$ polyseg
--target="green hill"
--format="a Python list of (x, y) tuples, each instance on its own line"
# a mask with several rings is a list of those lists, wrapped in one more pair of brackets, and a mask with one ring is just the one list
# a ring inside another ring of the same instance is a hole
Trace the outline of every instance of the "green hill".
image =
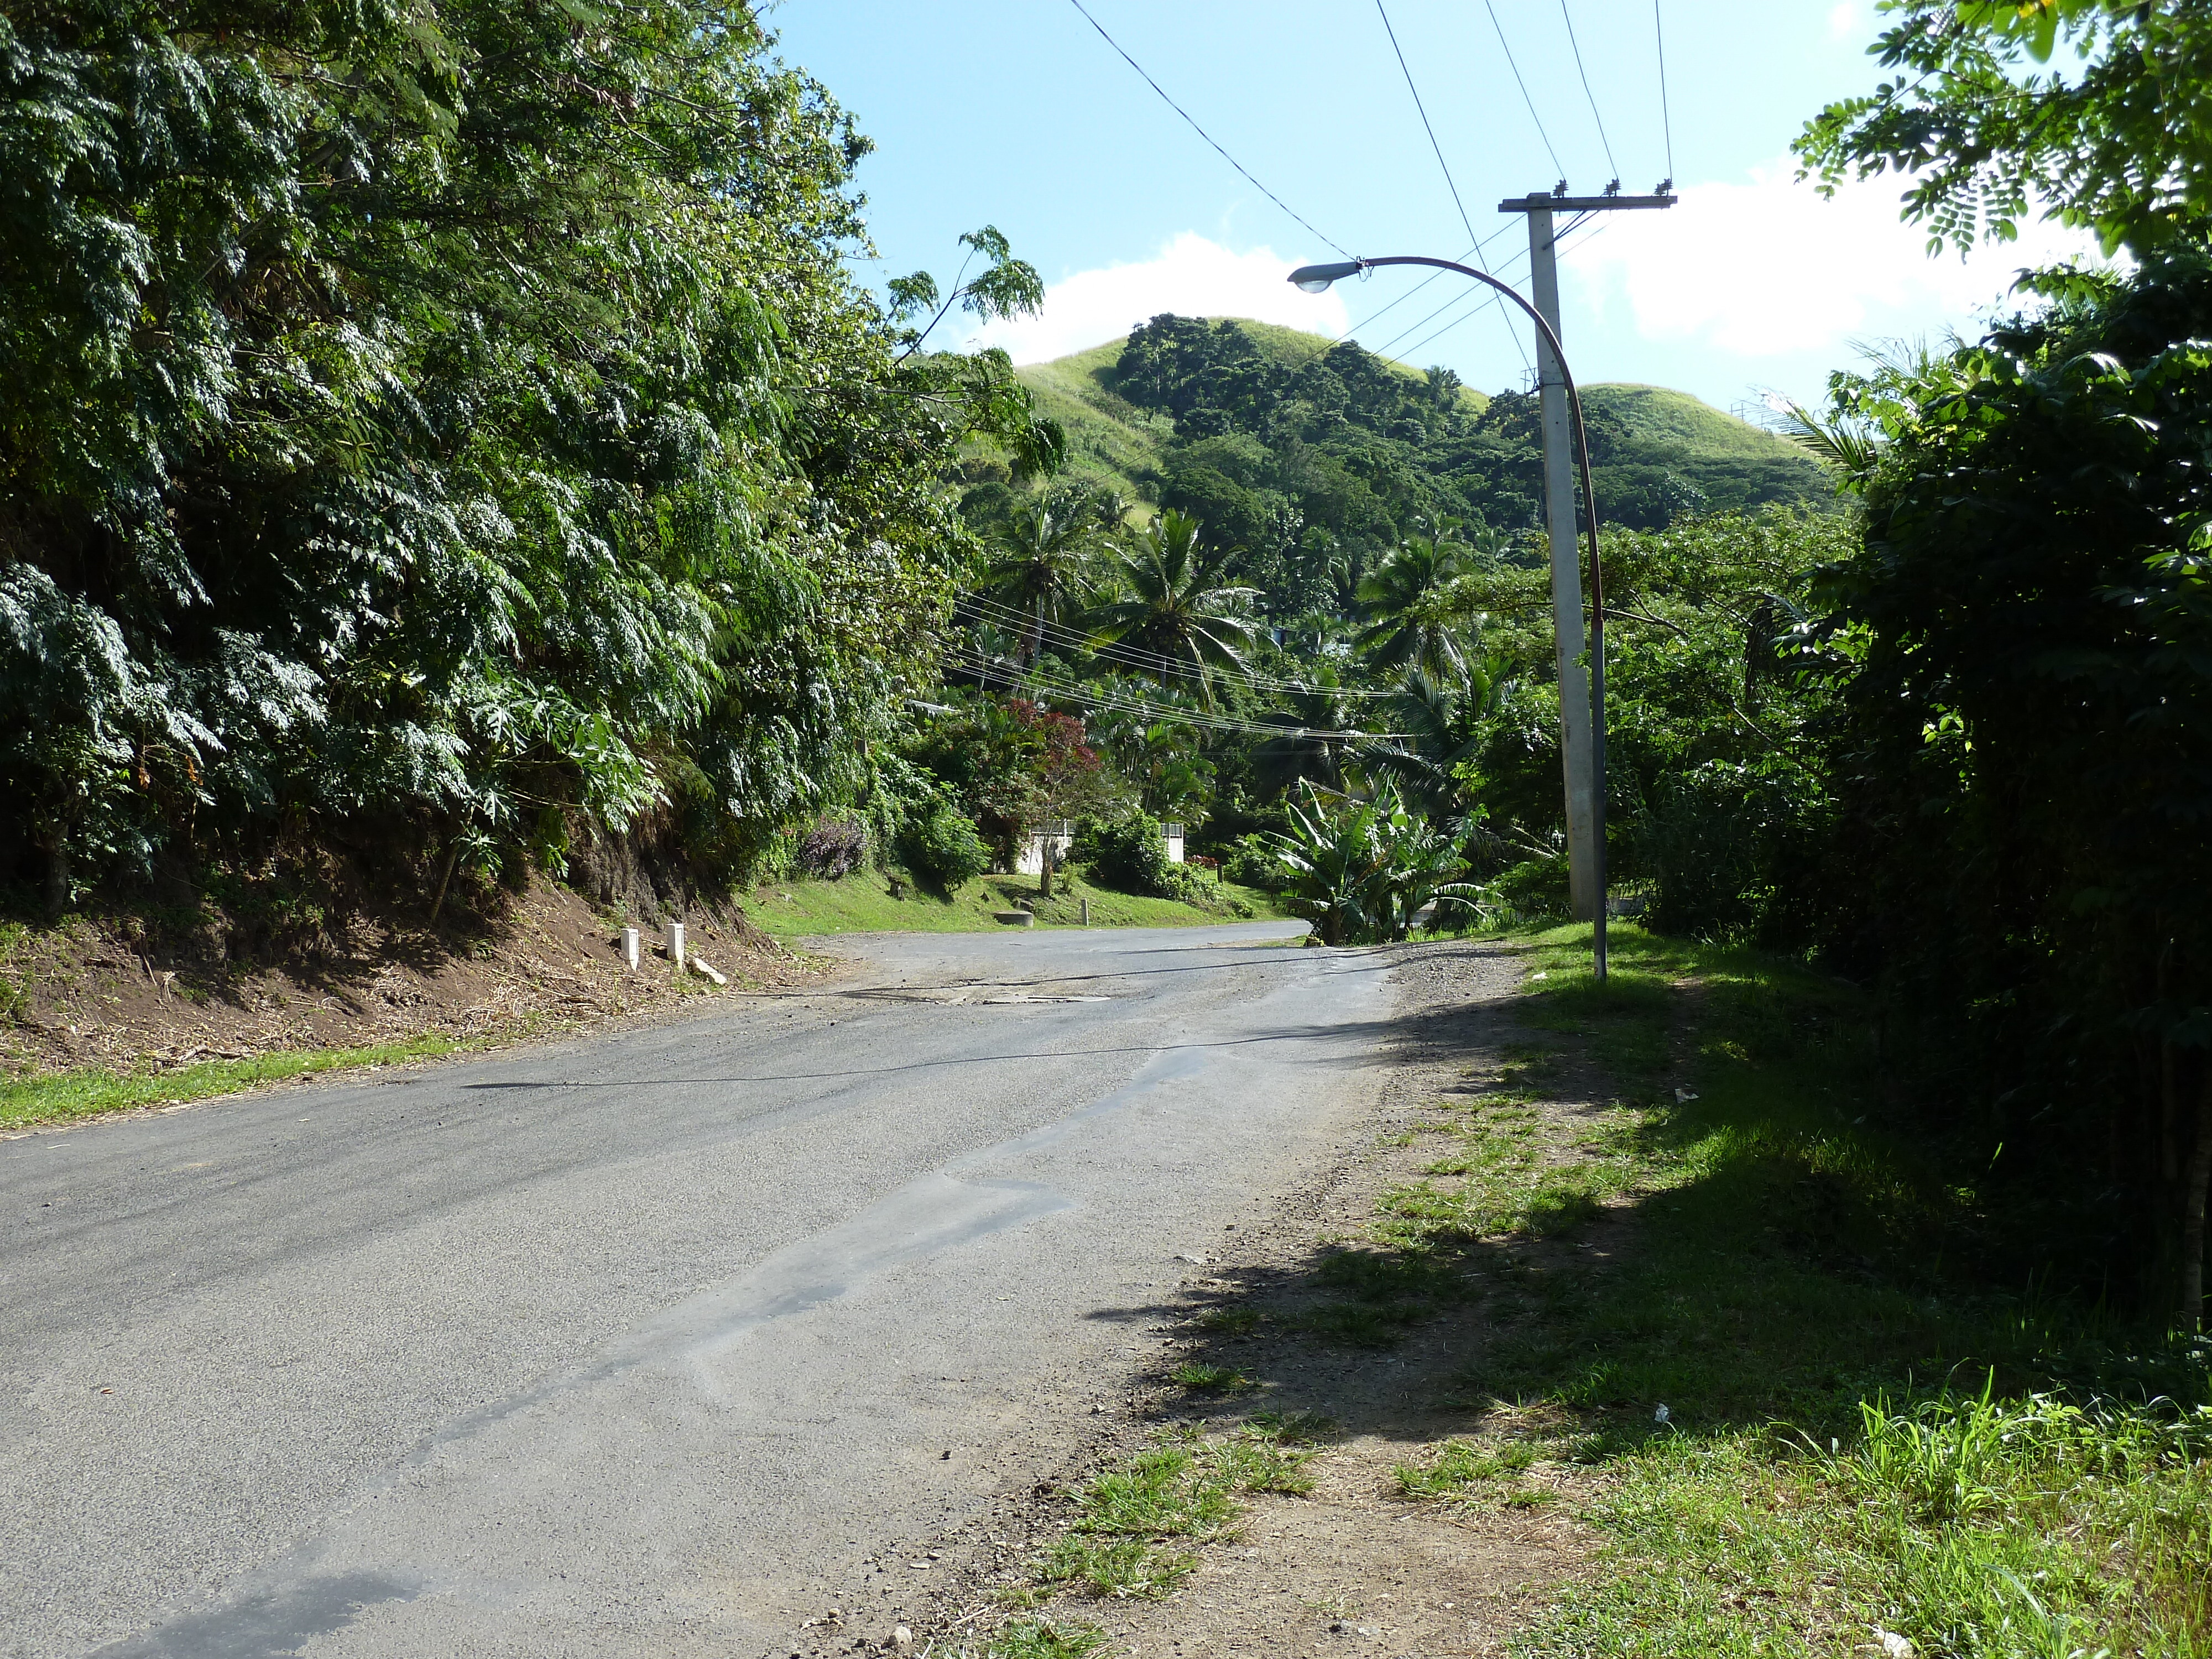
[[(1270, 612), (1293, 616), (1340, 602), (1347, 584), (1398, 539), (1446, 515), (1510, 533), (1540, 521), (1542, 483), (1539, 400), (1527, 391), (1481, 394), (1447, 371), (1424, 372), (1345, 342), (1248, 319), (1159, 316), (1117, 340), (1018, 372), (1042, 409), (1068, 433), (1067, 483), (1088, 484), (1196, 515), (1231, 573), (1266, 592)], [(1826, 508), (1835, 500), (1824, 472), (1794, 444), (1680, 392), (1638, 385), (1597, 385), (1583, 391), (1597, 499), (1606, 520), (1635, 528), (1656, 528), (1685, 514), (1793, 502)], [(963, 511), (981, 527), (1004, 518), (1027, 492), (1000, 457), (985, 449), (968, 456)]]
[(1131, 496), (1157, 492), (1165, 453), (1176, 436), (1172, 416), (1130, 404), (1111, 389), (1112, 373), (1122, 350), (1122, 342), (1115, 341), (1048, 362), (1019, 368), (1018, 377), (1029, 389), (1040, 410), (1060, 422), (1069, 438), (1069, 470), (1076, 475), (1107, 482)]
[[(1647, 386), (1601, 384), (1583, 388), (1596, 467), (1670, 471), (1695, 489), (1711, 507), (1750, 507), (1769, 501), (1829, 502), (1832, 493), (1820, 469), (1789, 441), (1682, 392)], [(1121, 394), (1119, 366), (1129, 343), (1116, 340), (1017, 372), (1044, 411), (1060, 420), (1070, 436), (1070, 471), (1147, 500), (1158, 500), (1178, 434), (1172, 410), (1146, 405)], [(1295, 371), (1321, 361), (1340, 344), (1328, 337), (1250, 319), (1187, 319), (1212, 327), (1229, 322), (1270, 362)], [(1425, 375), (1409, 365), (1368, 355), (1379, 369), (1413, 388), (1425, 386)], [(1478, 390), (1456, 387), (1455, 404), (1479, 422), (1494, 401)], [(1622, 495), (1641, 501), (1650, 480), (1631, 477)], [(1534, 426), (1513, 447), (1534, 448)], [(1616, 493), (1600, 487), (1601, 503)]]
[[(1042, 410), (1061, 422), (1070, 438), (1070, 469), (1077, 475), (1109, 483), (1127, 494), (1153, 499), (1165, 451), (1176, 436), (1174, 420), (1161, 411), (1140, 407), (1117, 394), (1117, 368), (1127, 343), (1117, 338), (1074, 354), (1016, 371)], [(1320, 358), (1340, 343), (1326, 337), (1249, 319), (1198, 319), (1206, 324), (1231, 322), (1274, 361), (1299, 368)], [(1424, 372), (1394, 360), (1376, 356), (1376, 362), (1414, 386), (1426, 384)], [(1461, 386), (1457, 397), (1471, 413), (1479, 415), (1490, 403), (1486, 393)]]

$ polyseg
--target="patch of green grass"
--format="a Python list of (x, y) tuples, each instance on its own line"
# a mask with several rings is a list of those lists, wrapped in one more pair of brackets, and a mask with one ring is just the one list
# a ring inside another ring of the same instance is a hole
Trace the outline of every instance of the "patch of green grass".
[(1395, 1346), (1408, 1328), (1433, 1318), (1445, 1305), (1465, 1299), (1471, 1289), (1456, 1267), (1417, 1250), (1355, 1249), (1338, 1252), (1327, 1258), (1311, 1277), (1317, 1285), (1349, 1294), (1353, 1300), (1324, 1303), (1301, 1314), (1295, 1322), (1299, 1328), (1344, 1346), (1375, 1349)]
[(1340, 1433), (1340, 1425), (1334, 1419), (1310, 1411), (1298, 1411), (1286, 1413), (1264, 1410), (1252, 1415), (1246, 1425), (1248, 1432), (1266, 1437), (1280, 1445), (1312, 1447), (1330, 1440)]
[(261, 1084), (294, 1079), (336, 1070), (390, 1064), (452, 1054), (480, 1045), (433, 1034), (390, 1043), (359, 1047), (281, 1051), (241, 1060), (206, 1061), (164, 1072), (118, 1073), (101, 1068), (85, 1068), (0, 1083), (0, 1130), (68, 1121), (106, 1112), (151, 1105), (191, 1102), (232, 1093)]
[(1249, 1374), (1241, 1369), (1203, 1362), (1188, 1362), (1178, 1366), (1170, 1373), (1170, 1380), (1183, 1389), (1199, 1392), (1240, 1392), (1254, 1387), (1254, 1382)]
[(1344, 1250), (1333, 1255), (1323, 1262), (1314, 1276), (1320, 1284), (1345, 1290), (1367, 1302), (1387, 1303), (1416, 1299), (1456, 1300), (1466, 1293), (1464, 1277), (1448, 1263), (1424, 1255), (1366, 1250)]
[(1195, 1567), (1195, 1558), (1185, 1550), (1164, 1548), (1146, 1540), (1077, 1533), (1059, 1540), (1036, 1570), (1036, 1577), (1048, 1586), (1083, 1590), (1097, 1596), (1161, 1598), (1174, 1591)]
[(1104, 1640), (1104, 1633), (1094, 1626), (1035, 1620), (1014, 1621), (989, 1638), (976, 1652), (976, 1659), (1079, 1659), (1095, 1650)]
[(1300, 1496), (1310, 1495), (1316, 1483), (1309, 1468), (1313, 1455), (1267, 1434), (1248, 1431), (1233, 1437), (1221, 1443), (1213, 1454), (1213, 1468), (1239, 1492), (1276, 1492)]
[(1092, 927), (1219, 926), (1243, 920), (1274, 918), (1280, 914), (1267, 894), (1230, 884), (1216, 884), (1220, 902), (1206, 909), (1177, 901), (1117, 893), (1073, 878), (1057, 879), (1053, 898), (1040, 898), (1033, 877), (987, 876), (973, 879), (949, 895), (939, 895), (902, 882), (902, 896), (894, 897), (890, 878), (877, 872), (860, 872), (837, 881), (778, 881), (758, 887), (744, 906), (747, 919), (775, 938), (792, 939), (844, 933), (916, 931), (992, 931), (1006, 927), (993, 914), (1017, 908), (1017, 901), (1035, 908), (1037, 927), (1081, 926), (1083, 901), (1089, 900)]
[(1216, 1480), (1188, 1446), (1164, 1445), (1141, 1453), (1121, 1468), (1095, 1478), (1081, 1498), (1081, 1530), (1095, 1533), (1156, 1537), (1219, 1535), (1234, 1513), (1226, 1484)]
[(1435, 1317), (1439, 1310), (1432, 1304), (1419, 1302), (1374, 1304), (1356, 1303), (1328, 1304), (1306, 1311), (1296, 1321), (1298, 1328), (1343, 1346), (1376, 1350), (1392, 1347), (1402, 1340), (1407, 1329)]
[[(2094, 1310), (2003, 1290), (1948, 1263), (1971, 1257), (1977, 1231), (1972, 1183), (1938, 1166), (1907, 1121), (1886, 1119), (1874, 1079), (1870, 1024), (1856, 993), (1785, 961), (1616, 930), (1612, 986), (1589, 982), (1584, 928), (1540, 936), (1524, 1006), (1528, 1023), (1579, 1039), (1606, 1066), (1625, 1102), (1547, 1146), (1545, 1163), (1473, 1164), (1465, 1180), (1523, 1182), (1518, 1233), (1540, 1232), (1577, 1197), (1552, 1174), (1570, 1146), (1595, 1170), (1632, 1172), (1637, 1233), (1602, 1275), (1499, 1256), (1494, 1315), (1519, 1314), (1462, 1381), (1474, 1395), (1564, 1406), (1587, 1427), (1577, 1454), (1611, 1470), (1591, 1516), (1608, 1538), (1614, 1573), (1576, 1588), (1516, 1642), (1528, 1659), (1687, 1653), (1728, 1656), (1880, 1651), (1885, 1632), (1925, 1656), (2005, 1659), (2124, 1654), (2212, 1656), (2212, 1347), (2129, 1331)], [(1494, 1478), (1478, 1449), (1447, 1450), (1401, 1482), (1425, 1497)]]
[(1522, 1474), (1541, 1460), (1541, 1449), (1528, 1440), (1514, 1440), (1487, 1448), (1464, 1440), (1448, 1441), (1436, 1456), (1426, 1464), (1401, 1464), (1394, 1471), (1400, 1494), (1407, 1498), (1434, 1500), (1465, 1498), (1483, 1484), (1506, 1474)]
[(1259, 1312), (1252, 1308), (1231, 1305), (1207, 1309), (1195, 1322), (1200, 1328), (1212, 1333), (1231, 1335), (1247, 1334), (1253, 1331), (1261, 1321)]
[(2212, 1468), (2205, 1454), (2212, 1413), (2154, 1420), (2135, 1412), (2087, 1413), (2042, 1396), (2008, 1401), (1970, 1397), (1927, 1400), (1906, 1411), (1873, 1408), (1858, 1443), (1834, 1452), (1790, 1449), (1749, 1434), (1667, 1437), (1619, 1463), (1620, 1483), (1594, 1513), (1610, 1536), (1618, 1575), (1573, 1590), (1517, 1644), (1528, 1659), (1666, 1652), (1752, 1655), (1879, 1651), (1882, 1632), (1905, 1638), (1917, 1655), (2069, 1659), (2103, 1653), (2202, 1659), (2212, 1650), (2212, 1583), (2205, 1573), (2212, 1522)]
[(1067, 1533), (1031, 1571), (1039, 1586), (1084, 1591), (1095, 1595), (1160, 1597), (1170, 1592), (1196, 1565), (1186, 1545), (1234, 1535), (1237, 1494), (1267, 1491), (1303, 1495), (1313, 1484), (1304, 1468), (1313, 1453), (1289, 1436), (1290, 1419), (1277, 1419), (1245, 1425), (1224, 1436), (1209, 1438), (1195, 1429), (1184, 1430), (1091, 1480), (1076, 1495), (1077, 1515)]

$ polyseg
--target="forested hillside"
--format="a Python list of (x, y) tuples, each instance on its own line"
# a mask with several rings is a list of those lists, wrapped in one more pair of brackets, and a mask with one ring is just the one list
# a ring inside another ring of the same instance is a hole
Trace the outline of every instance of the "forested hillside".
[[(1257, 321), (1160, 316), (1123, 339), (1018, 372), (1021, 380), (1068, 434), (1068, 475), (1194, 514), (1222, 544), (1245, 548), (1271, 616), (1310, 608), (1311, 532), (1320, 532), (1355, 579), (1401, 532), (1444, 514), (1516, 531), (1539, 520), (1541, 441), (1534, 396), (1510, 391), (1492, 396), (1462, 385), (1449, 369), (1414, 370), (1358, 347)], [(1683, 514), (1781, 504), (1832, 504), (1833, 487), (1799, 447), (1680, 392), (1647, 386), (1595, 385), (1584, 390), (1598, 500), (1609, 522), (1656, 529)], [(994, 516), (1006, 497), (986, 483), (966, 498), (970, 515)]]

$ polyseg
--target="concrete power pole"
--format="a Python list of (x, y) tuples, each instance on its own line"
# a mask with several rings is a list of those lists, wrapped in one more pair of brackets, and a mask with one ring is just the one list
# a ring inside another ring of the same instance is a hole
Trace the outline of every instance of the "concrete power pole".
[[(1538, 334), (1537, 347), (1545, 488), (1561, 711), (1563, 763), (1572, 914), (1577, 921), (1596, 921), (1604, 899), (1597, 837), (1601, 832), (1603, 812), (1598, 793), (1589, 673), (1584, 661), (1586, 641), (1575, 484), (1576, 443), (1560, 368), (1547, 343)], [(1554, 241), (1554, 215), (1673, 206), (1669, 179), (1651, 197), (1568, 197), (1563, 182), (1553, 193), (1500, 203), (1499, 212), (1526, 215), (1529, 231), (1533, 303), (1556, 335), (1561, 331)]]

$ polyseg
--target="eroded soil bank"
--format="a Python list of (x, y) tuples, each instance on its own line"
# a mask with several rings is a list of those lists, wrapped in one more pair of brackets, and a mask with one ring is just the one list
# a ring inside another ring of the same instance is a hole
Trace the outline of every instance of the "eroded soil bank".
[[(183, 927), (131, 912), (72, 915), (54, 927), (12, 927), (0, 932), (0, 1076), (11, 1080), (88, 1067), (146, 1073), (291, 1050), (351, 1048), (435, 1036), (471, 1042), (672, 1011), (718, 988), (696, 973), (677, 976), (647, 928), (640, 969), (629, 969), (619, 941), (621, 917), (558, 884), (536, 881), (492, 919), (461, 918), (435, 928), (415, 919), (366, 910), (319, 921), (307, 944), (272, 943), (270, 928), (206, 907)], [(772, 940), (738, 915), (695, 908), (687, 918), (687, 950), (725, 975), (730, 990), (757, 990), (819, 978), (826, 964)]]

